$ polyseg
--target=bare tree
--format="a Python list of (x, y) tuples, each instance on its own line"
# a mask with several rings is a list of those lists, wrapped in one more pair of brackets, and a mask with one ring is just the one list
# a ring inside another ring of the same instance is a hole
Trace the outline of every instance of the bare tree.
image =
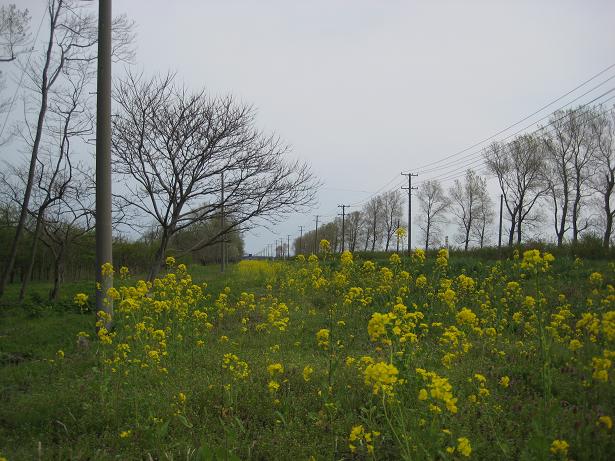
[(573, 158), (572, 152), (573, 146), (573, 140), (569, 133), (566, 116), (563, 111), (556, 111), (549, 120), (550, 130), (546, 131), (543, 140), (545, 147), (546, 158), (545, 165), (545, 177), (549, 197), (552, 203), (553, 220), (558, 246), (562, 246), (565, 233), (569, 230), (569, 209), (572, 192)]
[(353, 211), (347, 215), (345, 225), (347, 230), (348, 240), (348, 247), (351, 252), (355, 251), (362, 229), (361, 225), (363, 220), (363, 216), (361, 211)]
[[(261, 223), (273, 223), (289, 212), (299, 211), (312, 204), (318, 184), (307, 166), (297, 161), (285, 160), (290, 150), (273, 136), (268, 136), (254, 128), (255, 112), (252, 107), (235, 102), (232, 97), (208, 97), (204, 91), (190, 92), (186, 87), (175, 84), (173, 74), (147, 80), (140, 76), (130, 75), (115, 87), (115, 97), (118, 109), (113, 119), (113, 168), (117, 174), (127, 179), (126, 190), (116, 196), (119, 205), (154, 220), (161, 229), (161, 236), (149, 277), (155, 277), (163, 263), (169, 241), (175, 233), (196, 223), (218, 217), (223, 206), (228, 220), (219, 232), (193, 245), (190, 252), (218, 242), (224, 234), (232, 230), (245, 230)], [(222, 198), (222, 172), (225, 192)]]
[(420, 185), (417, 195), (420, 213), (418, 217), (418, 226), (422, 234), (425, 245), (425, 251), (431, 246), (437, 245), (440, 238), (441, 228), (446, 222), (446, 212), (450, 204), (449, 200), (446, 196), (443, 188), (440, 182), (436, 180), (428, 180)]
[[(93, 118), (91, 113), (88, 109), (90, 99), (86, 93), (87, 87), (93, 76), (86, 65), (81, 65), (80, 70), (80, 75), (75, 75), (74, 79), (67, 81), (65, 87), (60, 91), (54, 93), (49, 108), (51, 118), (48, 128), (49, 141), (47, 146), (48, 154), (43, 162), (39, 156), (38, 192), (41, 197), (34, 214), (36, 221), (28, 268), (23, 278), (19, 298), (20, 302), (24, 299), (28, 284), (31, 278), (35, 262), (38, 242), (45, 222), (45, 215), (50, 207), (62, 200), (72, 180), (73, 172), (71, 145), (78, 139), (85, 141), (93, 131)], [(59, 130), (53, 127), (56, 123), (60, 126)]]
[[(486, 188), (487, 187), (481, 187), (476, 198), (477, 202), (475, 209), (471, 230), (471, 238), (478, 244), (480, 248), (483, 248), (489, 236), (489, 230), (491, 225), (495, 219), (495, 213), (492, 200)], [(482, 186), (486, 186), (484, 182)]]
[(615, 206), (613, 203), (615, 196), (614, 192), (615, 188), (615, 109), (612, 109), (603, 115), (593, 120), (592, 125), (592, 132), (596, 142), (596, 169), (595, 173), (591, 175), (591, 186), (598, 195), (602, 210), (602, 217), (604, 221), (603, 245), (606, 249), (610, 246), (610, 242), (613, 231), (613, 223), (615, 216)]
[(0, 9), (0, 48), (2, 51), (0, 54), (0, 62), (9, 62), (15, 60), (21, 51), (28, 43), (29, 36), (28, 31), (31, 18), (28, 9), (19, 10), (14, 3), (7, 6), (3, 5)]
[[(57, 83), (65, 79), (70, 80), (73, 70), (95, 62), (96, 58), (97, 28), (96, 19), (79, 0), (48, 0), (47, 14), (48, 18), (48, 35), (43, 55), (29, 61), (24, 71), (27, 78), (27, 85), (36, 96), (35, 101), (34, 116), (37, 122), (31, 127), (26, 117), (25, 135), (28, 139), (30, 154), (28, 171), (19, 218), (9, 254), (0, 282), (0, 298), (2, 297), (14, 265), (19, 243), (23, 234), (33, 188), (35, 184), (35, 174), (39, 152), (41, 145), (49, 103), (50, 94)], [(116, 51), (122, 56), (125, 44), (130, 42), (132, 25), (124, 17), (120, 17), (113, 25), (119, 46)]]
[(573, 193), (571, 211), (572, 239), (573, 243), (577, 243), (580, 233), (588, 228), (590, 224), (589, 219), (585, 218), (585, 222), (581, 223), (582, 214), (581, 207), (590, 194), (589, 181), (591, 176), (590, 171), (593, 167), (594, 154), (596, 147), (591, 128), (592, 121), (595, 117), (594, 110), (589, 108), (580, 107), (574, 110), (567, 110), (565, 114), (567, 133), (570, 139), (571, 149), (571, 183)]
[(467, 251), (471, 237), (471, 233), (481, 208), (480, 198), (486, 194), (486, 180), (477, 175), (475, 171), (469, 169), (466, 173), (463, 184), (457, 178), (449, 191), (452, 213), (455, 218), (459, 233), (458, 238), (458, 242), (464, 245), (464, 250)]
[(60, 200), (54, 202), (50, 207), (45, 217), (43, 242), (50, 250), (53, 255), (53, 285), (49, 295), (49, 300), (56, 301), (59, 297), (61, 284), (64, 279), (65, 261), (69, 248), (83, 236), (94, 228), (95, 186), (92, 173), (78, 168), (73, 171), (72, 178)]
[(371, 252), (375, 251), (377, 245), (382, 240), (382, 223), (381, 218), (382, 196), (377, 196), (371, 198), (365, 205), (363, 209), (365, 232), (365, 251), (367, 251), (369, 245), (371, 244)]
[(507, 144), (494, 143), (489, 146), (484, 153), (485, 162), (489, 171), (496, 176), (502, 193), (510, 222), (508, 246), (513, 246), (515, 232), (517, 236), (517, 244), (521, 244), (523, 225), (533, 218), (531, 214), (536, 204), (548, 189), (542, 173), (544, 169), (544, 161), (542, 155), (540, 142), (534, 137), (530, 135), (521, 135)]
[(381, 217), (384, 241), (385, 247), (385, 251), (388, 251), (392, 239), (398, 226), (397, 225), (398, 221), (402, 219), (403, 215), (402, 204), (403, 206), (403, 199), (400, 190), (393, 190), (381, 194)]

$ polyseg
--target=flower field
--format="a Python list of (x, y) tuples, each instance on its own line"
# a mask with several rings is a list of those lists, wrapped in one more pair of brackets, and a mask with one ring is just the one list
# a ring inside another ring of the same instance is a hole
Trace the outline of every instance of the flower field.
[[(105, 313), (98, 313), (98, 333), (88, 314), (74, 314), (56, 333), (58, 343), (68, 345), (28, 364), (3, 365), (0, 419), (0, 453), (10, 459), (91, 459), (479, 459), (612, 459), (615, 448), (613, 421), (615, 417), (615, 264), (557, 259), (537, 250), (526, 251), (509, 260), (489, 263), (467, 258), (457, 262), (444, 249), (431, 259), (418, 249), (411, 257), (393, 255), (387, 260), (359, 260), (351, 254), (298, 257), (292, 262), (242, 261), (235, 267), (226, 287), (194, 281), (187, 268), (169, 257), (166, 273), (151, 284), (132, 279), (125, 268), (115, 270), (116, 287), (107, 294), (115, 303), (114, 329), (107, 329)], [(85, 311), (92, 297), (78, 292), (73, 301)]]

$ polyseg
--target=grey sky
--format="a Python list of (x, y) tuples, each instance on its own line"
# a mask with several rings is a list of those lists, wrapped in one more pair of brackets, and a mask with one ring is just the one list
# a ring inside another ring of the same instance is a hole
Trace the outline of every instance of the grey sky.
[[(213, 93), (232, 93), (259, 109), (258, 121), (264, 130), (274, 131), (293, 147), (294, 155), (308, 162), (324, 183), (318, 208), (308, 215), (294, 217), (274, 229), (281, 236), (298, 235), (298, 225), (313, 228), (313, 213), (333, 217), (338, 203), (359, 203), (373, 192), (388, 183), (391, 188), (404, 180), (398, 173), (414, 169), (462, 149), (515, 122), (615, 62), (615, 2), (611, 1), (336, 1), (209, 1), (115, 0), (113, 13), (125, 13), (138, 24), (137, 63), (147, 73), (174, 71), (192, 87), (205, 87)], [(247, 236), (247, 251), (256, 253), (278, 236), (263, 230)], [(45, 6), (45, 0), (21, 0), (16, 4), (30, 8), (35, 29)], [(445, 169), (418, 177), (417, 182), (434, 176), (447, 177)], [(527, 124), (575, 97), (580, 91), (531, 120)], [(601, 87), (602, 92), (615, 86), (614, 80)], [(579, 102), (600, 94), (599, 89)]]

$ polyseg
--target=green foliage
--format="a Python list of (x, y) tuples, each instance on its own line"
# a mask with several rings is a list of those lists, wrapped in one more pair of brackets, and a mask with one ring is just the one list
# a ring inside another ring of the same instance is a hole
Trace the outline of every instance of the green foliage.
[[(551, 451), (556, 440), (566, 441), (570, 459), (608, 459), (615, 447), (611, 431), (597, 419), (606, 415), (614, 418), (615, 396), (610, 375), (605, 383), (592, 362), (614, 348), (607, 313), (613, 309), (614, 266), (608, 262), (557, 259), (551, 264), (542, 252), (500, 262), (463, 255), (447, 257), (431, 255), (423, 262), (381, 254), (373, 266), (359, 258), (273, 263), (252, 260), (232, 266), (222, 275), (218, 266), (173, 267), (150, 289), (132, 279), (117, 281), (115, 329), (108, 333), (110, 342), (96, 340), (93, 313), (46, 308), (33, 317), (18, 307), (3, 311), (0, 321), (0, 454), (12, 459), (36, 458), (40, 445), (43, 458), (60, 459), (286, 459), (370, 459), (370, 446), (376, 459), (465, 459), (464, 452), (476, 459), (564, 459)], [(586, 312), (596, 314), (602, 323), (596, 333), (577, 323)], [(447, 327), (455, 327), (458, 346), (444, 340)], [(70, 290), (91, 293), (91, 283)], [(570, 340), (577, 339), (583, 346), (571, 351)], [(428, 389), (427, 400), (421, 400), (421, 389)], [(44, 306), (43, 297), (30, 301)], [(522, 320), (514, 320), (516, 311), (522, 312)]]

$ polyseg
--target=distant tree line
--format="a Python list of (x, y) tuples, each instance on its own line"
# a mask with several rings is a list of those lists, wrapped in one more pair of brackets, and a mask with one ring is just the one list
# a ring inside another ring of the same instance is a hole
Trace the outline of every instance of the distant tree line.
[[(497, 243), (500, 196), (492, 197), (487, 188), (488, 177), (496, 178), (503, 205), (503, 244), (509, 247), (530, 240), (552, 241), (559, 247), (566, 243), (577, 244), (582, 236), (598, 238), (606, 249), (612, 244), (615, 213), (615, 109), (598, 106), (580, 106), (576, 108), (554, 112), (546, 125), (532, 133), (517, 136), (507, 142), (494, 142), (482, 151), (484, 167), (480, 173), (470, 168), (447, 189), (436, 179), (421, 182), (414, 197), (416, 201), (413, 225), (419, 232), (412, 245), (428, 249), (444, 244), (444, 236), (451, 234), (450, 246), (467, 250), (473, 247), (481, 248)], [(393, 190), (371, 197), (361, 208), (346, 214), (344, 248), (354, 251), (373, 251), (397, 249), (396, 228), (407, 228), (406, 216), (407, 202), (401, 191)], [(315, 229), (304, 233), (302, 238), (293, 239), (295, 253), (317, 252), (319, 239), (328, 239), (334, 252), (341, 251), (342, 227), (341, 217), (319, 227), (317, 239)]]

